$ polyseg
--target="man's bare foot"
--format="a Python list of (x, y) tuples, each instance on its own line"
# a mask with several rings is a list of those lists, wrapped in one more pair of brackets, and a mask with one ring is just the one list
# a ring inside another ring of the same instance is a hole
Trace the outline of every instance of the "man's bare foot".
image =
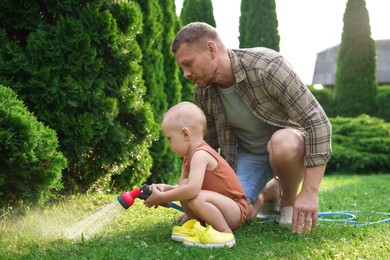
[(278, 177), (274, 177), (276, 178), (273, 178), (268, 182), (264, 188), (261, 193), (265, 194), (264, 195), (264, 201), (271, 202), (276, 202), (280, 200), (281, 198), (282, 192), (279, 178)]
[(264, 202), (272, 202), (270, 203), (276, 202), (280, 200), (282, 191), (281, 192), (281, 188), (278, 177), (275, 177), (268, 182), (257, 198), (252, 204), (249, 211), (248, 210), (247, 220), (251, 220), (255, 218), (261, 209), (262, 209)]

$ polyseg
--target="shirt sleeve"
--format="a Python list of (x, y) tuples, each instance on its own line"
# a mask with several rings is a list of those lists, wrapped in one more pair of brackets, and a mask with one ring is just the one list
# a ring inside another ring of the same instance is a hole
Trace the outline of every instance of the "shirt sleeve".
[(300, 79), (294, 71), (291, 66), (281, 55), (271, 60), (265, 71), (264, 78), (267, 91), (274, 97), (290, 119), (298, 124), (302, 128), (305, 134), (304, 138), (306, 151), (304, 161), (306, 167), (312, 167), (326, 164), (329, 160), (332, 154), (331, 139), (332, 128), (329, 120), (321, 106), (314, 96), (307, 87)]

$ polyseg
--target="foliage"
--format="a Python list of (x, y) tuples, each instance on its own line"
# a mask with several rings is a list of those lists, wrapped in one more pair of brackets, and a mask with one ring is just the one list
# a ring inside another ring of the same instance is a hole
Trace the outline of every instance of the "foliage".
[[(145, 153), (145, 148), (149, 146), (157, 131), (150, 108), (143, 100), (146, 89), (142, 80), (141, 53), (135, 38), (141, 31), (142, 15), (138, 5), (133, 2), (120, 1), (114, 4), (110, 1), (92, 0), (81, 2), (69, 0), (65, 1), (3, 1), (0, 15), (1, 19), (0, 38), (2, 43), (0, 47), (0, 83), (7, 84), (17, 91), (28, 107), (39, 119), (57, 131), (61, 149), (68, 160), (68, 166), (63, 173), (65, 187), (83, 192), (101, 178), (115, 174), (119, 174), (127, 168), (131, 169), (135, 163), (149, 160), (149, 154)], [(130, 174), (139, 174), (141, 179), (145, 180), (149, 174), (148, 168), (142, 173), (133, 172)]]
[[(213, 12), (212, 0), (184, 0), (180, 15), (180, 23), (178, 23), (179, 27), (177, 31), (182, 27), (192, 22), (204, 22), (216, 28), (216, 23)], [(194, 86), (193, 82), (187, 79), (181, 74), (179, 78), (182, 86), (181, 97), (182, 95), (182, 101), (188, 101), (193, 102), (194, 98)]]
[(376, 108), (377, 108), (374, 114), (375, 116), (383, 119), (388, 122), (390, 122), (390, 86), (383, 86), (378, 88), (378, 92), (375, 99)]
[[(390, 103), (388, 102), (390, 99), (390, 86), (380, 86), (378, 90), (377, 94), (375, 98), (375, 107), (377, 108), (373, 115), (378, 118), (384, 119), (385, 121), (390, 122)], [(319, 102), (325, 111), (328, 117), (336, 117), (337, 115), (334, 103), (334, 98), (333, 94), (331, 90), (327, 88), (319, 89), (315, 89), (312, 85), (308, 85), (309, 90), (310, 90)]]
[(241, 0), (241, 12), (239, 28), (239, 36), (240, 48), (260, 47), (266, 47), (274, 50), (279, 51), (280, 37), (278, 33), (278, 23), (276, 11), (276, 5), (275, 0)]
[[(108, 190), (113, 192), (133, 189), (143, 183), (147, 182), (147, 178), (144, 176), (150, 177), (150, 170), (153, 165), (153, 159), (149, 151), (149, 147), (143, 144), (139, 144), (134, 150), (132, 156), (139, 156), (143, 160), (135, 160), (132, 165), (128, 167), (119, 175), (115, 175), (110, 178), (113, 182), (112, 189)], [(152, 113), (150, 116), (153, 117)]]
[[(139, 1), (143, 17), (143, 32), (137, 38), (143, 53), (142, 66), (144, 70), (143, 77), (147, 90), (144, 99), (151, 104), (153, 111), (155, 121), (160, 122), (163, 114), (168, 108), (168, 101), (173, 101), (177, 104), (178, 100), (174, 97), (180, 97), (180, 87), (178, 79), (178, 70), (174, 60), (173, 56), (170, 52), (170, 43), (173, 39), (173, 31), (176, 14), (171, 12), (173, 12), (174, 5), (172, 1), (160, 3), (159, 0), (151, 1)], [(151, 169), (151, 174), (146, 182), (166, 182), (173, 175), (177, 176), (176, 157), (171, 156), (172, 151), (168, 148), (168, 143), (159, 129), (159, 136), (152, 144), (149, 150), (153, 160), (153, 165)], [(170, 54), (169, 58), (165, 59), (166, 52)], [(170, 7), (170, 13), (165, 10)], [(166, 38), (170, 35), (171, 39)], [(166, 45), (169, 40), (169, 46)], [(172, 65), (175, 66), (172, 70)]]
[(26, 204), (44, 203), (50, 196), (52, 190), (57, 190), (62, 188), (61, 179), (61, 172), (66, 166), (66, 160), (60, 151), (58, 151), (58, 141), (55, 131), (46, 126), (42, 123), (37, 121), (36, 117), (28, 111), (24, 104), (18, 99), (16, 93), (9, 88), (0, 85), (0, 208), (7, 204), (14, 205), (22, 202)]
[[(142, 15), (143, 32), (138, 35), (136, 39), (141, 49), (142, 55), (141, 65), (143, 69), (143, 73), (142, 77), (146, 87), (146, 92), (144, 100), (151, 104), (152, 111), (152, 116), (157, 124), (160, 120), (161, 114), (167, 109), (166, 96), (163, 87), (166, 81), (164, 70), (164, 58), (162, 54), (163, 26), (163, 17), (161, 8), (159, 4), (158, 0), (150, 1), (135, 1), (139, 4)], [(152, 143), (149, 149), (150, 157), (150, 161), (140, 162), (135, 162), (139, 166), (134, 165), (137, 169), (142, 171), (142, 166), (149, 165), (150, 173), (146, 175), (149, 179), (162, 157), (166, 152), (166, 149), (162, 149), (164, 141), (161, 137), (161, 131), (157, 125), (157, 138)], [(117, 188), (126, 189), (130, 186), (138, 183), (133, 175), (135, 168), (125, 170), (120, 176), (114, 176)], [(146, 150), (143, 151), (147, 154)]]
[[(181, 70), (178, 69), (179, 79), (181, 87), (180, 97), (180, 101), (186, 101), (193, 102), (194, 98), (194, 83), (189, 80), (185, 78)], [(178, 15), (175, 20), (175, 25), (173, 29), (175, 33), (179, 31), (183, 26), (180, 15), (179, 17)], [(172, 44), (170, 43), (169, 47)], [(171, 52), (171, 56), (173, 56)]]
[(191, 81), (185, 78), (184, 77), (182, 73), (179, 77), (180, 82), (182, 86), (181, 96), (182, 96), (181, 100), (184, 101), (194, 102), (194, 83)]
[[(170, 50), (171, 43), (175, 36), (175, 30), (177, 21), (177, 17), (174, 11), (175, 9), (175, 5), (174, 0), (158, 0), (162, 10), (162, 17), (163, 21), (160, 23), (163, 25), (162, 44), (161, 52), (163, 56), (164, 67), (163, 72), (166, 79), (162, 87), (165, 94), (165, 101), (168, 108), (180, 102), (181, 98), (181, 84), (179, 78), (180, 72), (176, 64), (175, 59)], [(168, 142), (161, 132), (160, 133), (159, 140), (154, 143), (151, 150), (153, 155), (153, 149), (159, 152), (154, 154), (152, 173), (146, 182), (151, 183), (157, 183), (161, 182), (168, 183), (176, 182), (180, 173), (181, 165), (180, 160), (169, 147)], [(155, 119), (160, 123), (162, 114), (167, 110), (163, 110), (158, 113), (159, 117)]]
[(166, 96), (163, 87), (166, 81), (164, 70), (164, 58), (162, 54), (163, 28), (163, 15), (158, 0), (144, 1), (141, 0), (136, 2), (138, 2), (140, 6), (142, 14), (143, 32), (137, 36), (137, 41), (141, 49), (142, 55), (142, 60), (141, 64), (143, 69), (143, 78), (146, 88), (146, 94), (143, 98), (151, 103), (156, 118), (159, 119), (162, 113), (167, 110)]
[(212, 1), (210, 0), (184, 0), (180, 16), (183, 25), (186, 25), (192, 22), (204, 22), (216, 28), (216, 24), (213, 13), (213, 8)]
[(337, 115), (352, 117), (364, 113), (373, 115), (375, 110), (375, 98), (377, 90), (376, 71), (376, 48), (374, 40), (371, 37), (371, 32), (369, 22), (369, 17), (365, 1), (363, 0), (348, 0), (344, 16), (344, 25), (341, 43), (339, 47), (337, 59), (337, 67), (335, 85), (335, 103), (337, 111)]
[(180, 73), (181, 75), (179, 68), (176, 63), (174, 56), (170, 50), (171, 44), (175, 36), (178, 20), (175, 11), (175, 0), (159, 0), (160, 6), (162, 7), (163, 21), (163, 31), (162, 52), (164, 59), (164, 71), (166, 80), (164, 86), (164, 90), (166, 94), (167, 102), (169, 108), (181, 101), (181, 84), (179, 79)]
[(341, 117), (331, 118), (333, 137), (332, 135), (333, 154), (327, 166), (327, 173), (342, 172), (347, 172), (359, 174), (374, 173), (388, 172), (390, 168), (390, 123), (386, 123), (381, 119), (370, 117), (367, 115), (361, 115), (355, 118), (343, 118)]
[[(348, 223), (340, 224), (320, 220), (316, 230), (306, 235), (293, 234), (290, 230), (281, 228), (273, 221), (254, 220), (235, 230), (236, 244), (232, 249), (208, 249), (187, 247), (170, 239), (172, 227), (178, 224), (173, 221), (181, 212), (161, 207), (157, 209), (149, 209), (142, 205), (142, 201), (138, 200), (129, 209), (106, 215), (112, 220), (106, 227), (89, 240), (80, 238), (73, 240), (62, 237), (60, 231), (72, 225), (72, 220), (88, 216), (100, 208), (115, 200), (115, 197), (87, 196), (70, 197), (44, 207), (32, 208), (21, 215), (11, 212), (0, 219), (0, 255), (5, 259), (174, 259), (253, 259), (387, 259), (390, 253), (390, 242), (388, 238), (389, 224), (354, 226)], [(390, 218), (384, 215), (376, 217), (372, 212), (390, 212), (390, 185), (389, 187), (390, 175), (348, 176), (325, 176), (320, 187), (320, 212), (351, 210), (357, 216), (358, 220), (367, 221)]]

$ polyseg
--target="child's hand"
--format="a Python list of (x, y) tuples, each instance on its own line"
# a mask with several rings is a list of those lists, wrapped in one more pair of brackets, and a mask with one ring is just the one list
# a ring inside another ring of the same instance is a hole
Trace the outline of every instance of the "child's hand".
[(156, 208), (162, 203), (161, 198), (161, 194), (162, 192), (158, 189), (156, 184), (152, 184), (148, 187), (150, 188), (152, 192), (150, 196), (144, 201), (144, 205), (150, 208), (154, 206)]
[(154, 184), (158, 190), (162, 192), (166, 191), (166, 184), (160, 183), (158, 184)]

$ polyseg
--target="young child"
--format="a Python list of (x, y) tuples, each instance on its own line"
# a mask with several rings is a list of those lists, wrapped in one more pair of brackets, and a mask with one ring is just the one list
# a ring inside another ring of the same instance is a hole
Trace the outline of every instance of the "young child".
[[(168, 110), (163, 117), (161, 126), (163, 134), (169, 141), (170, 148), (179, 156), (183, 158), (182, 170), (178, 185), (156, 184), (151, 184), (152, 194), (144, 203), (148, 207), (163, 205), (171, 201), (180, 201), (189, 220), (181, 226), (174, 226), (171, 239), (181, 241), (187, 246), (214, 247), (231, 247), (236, 243), (232, 230), (245, 222), (248, 209), (247, 199), (234, 171), (222, 157), (203, 140), (206, 127), (206, 119), (203, 111), (191, 102), (182, 102)], [(202, 224), (206, 224), (205, 228)]]

